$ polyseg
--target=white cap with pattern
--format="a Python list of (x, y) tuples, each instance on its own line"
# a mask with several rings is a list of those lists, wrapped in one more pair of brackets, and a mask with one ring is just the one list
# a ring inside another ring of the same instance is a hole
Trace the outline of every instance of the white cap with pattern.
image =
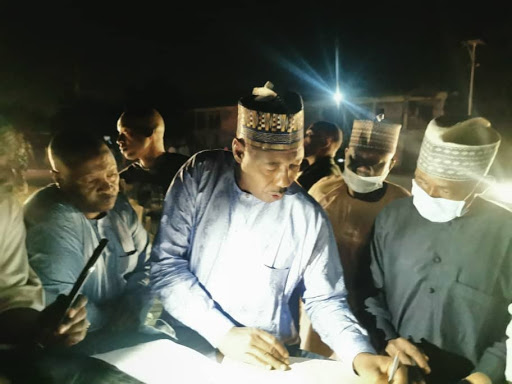
[(353, 147), (367, 149), (384, 151), (390, 153), (395, 153), (400, 132), (402, 126), (398, 124), (385, 123), (380, 121), (364, 120), (354, 120), (350, 138), (349, 147)]
[(459, 181), (472, 180), (478, 180), (487, 174), (497, 153), (501, 140), (499, 133), (491, 127), (491, 123), (486, 119), (481, 117), (471, 118), (453, 124), (443, 117), (432, 120), (428, 125), (421, 146), (417, 164), (419, 169), (429, 175), (443, 179)]

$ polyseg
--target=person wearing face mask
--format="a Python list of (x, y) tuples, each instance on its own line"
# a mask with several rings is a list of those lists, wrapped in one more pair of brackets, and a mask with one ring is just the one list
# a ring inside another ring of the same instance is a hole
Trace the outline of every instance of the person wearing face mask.
[[(370, 330), (372, 326), (364, 309), (364, 299), (369, 295), (371, 284), (369, 245), (371, 231), (375, 218), (385, 205), (398, 198), (411, 196), (406, 189), (385, 180), (395, 162), (394, 156), (396, 151), (401, 125), (376, 120), (355, 120), (350, 138), (349, 144), (345, 151), (345, 164), (343, 175), (324, 178), (314, 185), (309, 192), (320, 204), (327, 213), (332, 224), (344, 272), (344, 277), (348, 292), (348, 301), (353, 312), (362, 324)], [(301, 341), (304, 349), (327, 356), (333, 352), (321, 341), (318, 335), (312, 328), (306, 315), (302, 311), (301, 322)]]
[(506, 306), (512, 301), (512, 212), (478, 196), (487, 188), (486, 177), (498, 150), (501, 139), (499, 134), (484, 117), (456, 118), (444, 116), (433, 120), (428, 125), (422, 142), (412, 187), (412, 197), (394, 201), (385, 207), (376, 218), (371, 248), (371, 269), (377, 293), (366, 300), (368, 311), (376, 317), (377, 325), (385, 333), (386, 351), (391, 357), (399, 352), (401, 363), (413, 366), (421, 381), (435, 383), (454, 383), (461, 379), (471, 383), (503, 383), (506, 357), (505, 332), (509, 319)]

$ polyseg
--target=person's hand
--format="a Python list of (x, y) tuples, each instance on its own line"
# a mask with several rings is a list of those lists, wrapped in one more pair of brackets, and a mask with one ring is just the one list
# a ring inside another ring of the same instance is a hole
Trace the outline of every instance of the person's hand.
[[(41, 312), (39, 324), (40, 328), (38, 338), (44, 346), (56, 345), (71, 346), (78, 343), (84, 339), (90, 324), (86, 317), (87, 313), (86, 310), (87, 298), (80, 294), (75, 301), (72, 307), (66, 310), (64, 306), (65, 304), (64, 295), (59, 295), (56, 301), (51, 304)], [(64, 316), (63, 321), (59, 324), (60, 320)]]
[(472, 384), (492, 384), (492, 380), (485, 374), (481, 372), (475, 372), (464, 378)]
[(431, 369), (428, 363), (429, 357), (425, 354), (412, 343), (404, 338), (400, 337), (398, 338), (389, 340), (385, 349), (386, 353), (390, 356), (394, 356), (399, 352), (399, 358), (401, 363), (405, 365), (414, 366), (418, 366), (427, 374), (431, 373)]
[(233, 327), (224, 337), (218, 346), (219, 351), (225, 356), (236, 360), (270, 369), (288, 370), (290, 365), (288, 351), (274, 336), (264, 331), (255, 328), (239, 327)]
[[(389, 375), (393, 361), (392, 357), (376, 355), (368, 353), (360, 353), (353, 359), (353, 368), (357, 375), (361, 377), (362, 382), (370, 384), (387, 384)], [(393, 376), (392, 384), (408, 384), (407, 368), (401, 364)]]

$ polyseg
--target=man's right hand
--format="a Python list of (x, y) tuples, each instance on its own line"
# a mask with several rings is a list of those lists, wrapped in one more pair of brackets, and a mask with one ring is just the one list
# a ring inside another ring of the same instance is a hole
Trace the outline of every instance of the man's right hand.
[(239, 327), (233, 327), (224, 337), (218, 346), (219, 351), (225, 356), (236, 360), (270, 369), (288, 370), (290, 365), (288, 351), (274, 336), (264, 331), (255, 328)]
[(430, 367), (428, 363), (429, 358), (412, 343), (404, 338), (400, 337), (398, 338), (389, 340), (385, 349), (387, 354), (392, 357), (399, 353), (399, 358), (401, 363), (405, 365), (414, 366), (418, 366), (428, 375), (431, 371)]
[[(36, 336), (37, 340), (48, 346), (55, 345), (71, 346), (78, 343), (84, 339), (90, 324), (86, 317), (87, 313), (86, 309), (87, 299), (84, 295), (79, 295), (71, 308), (66, 310), (64, 296), (60, 294), (57, 299), (40, 313), (38, 335)], [(60, 325), (59, 322), (63, 313), (65, 317)]]

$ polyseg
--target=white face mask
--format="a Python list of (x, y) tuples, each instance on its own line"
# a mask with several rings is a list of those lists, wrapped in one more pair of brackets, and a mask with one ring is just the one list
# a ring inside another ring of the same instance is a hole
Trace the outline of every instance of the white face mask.
[(434, 198), (427, 194), (413, 179), (412, 182), (412, 187), (413, 203), (420, 215), (431, 222), (447, 222), (464, 215), (465, 211), (464, 209), (466, 202), (464, 201), (457, 201), (440, 198)]
[(358, 193), (369, 193), (382, 188), (384, 180), (387, 176), (388, 172), (386, 172), (382, 175), (369, 177), (364, 177), (357, 174), (352, 171), (346, 166), (343, 172), (343, 176), (344, 180), (350, 189)]

